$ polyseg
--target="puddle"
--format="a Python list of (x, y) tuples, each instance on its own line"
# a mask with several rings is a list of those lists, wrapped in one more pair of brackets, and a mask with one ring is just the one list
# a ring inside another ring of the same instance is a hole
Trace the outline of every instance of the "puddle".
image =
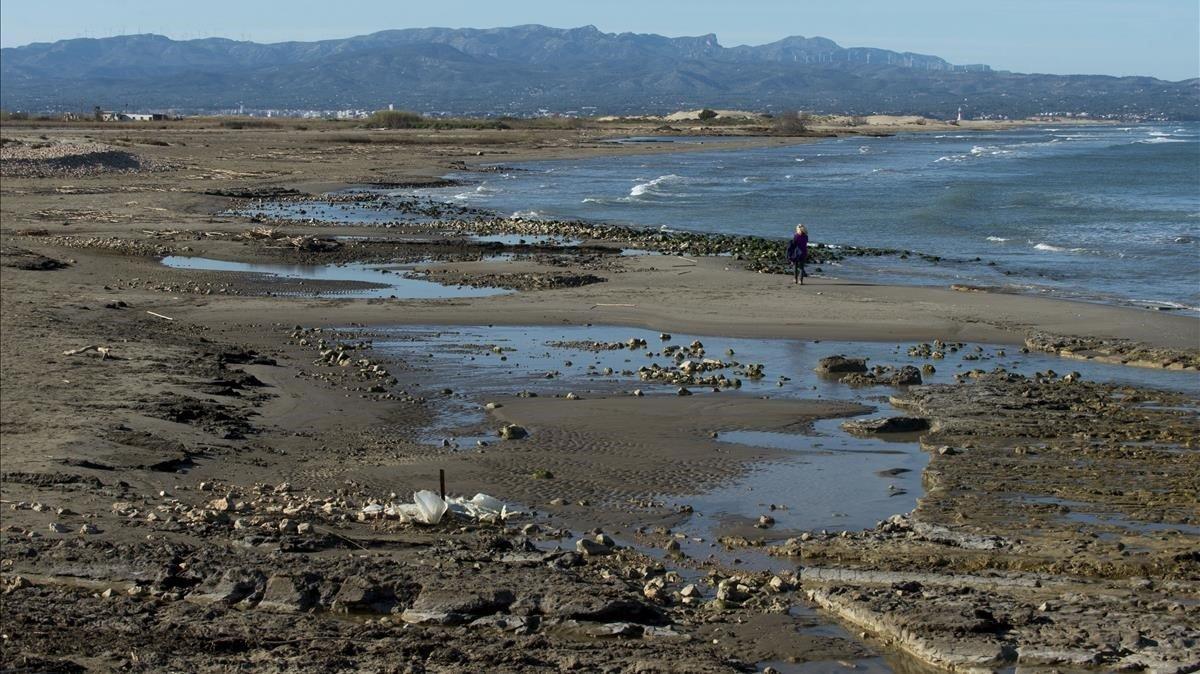
[[(1020, 354), (1017, 348), (984, 346), (978, 352), (973, 345), (957, 352), (947, 352), (943, 361), (906, 355), (909, 344), (799, 340), (767, 340), (718, 337), (677, 333), (664, 342), (656, 331), (612, 326), (525, 326), (407, 327), (386, 328), (375, 341), (375, 347), (415, 360), (414, 364), (435, 370), (439, 378), (430, 388), (449, 386), (475, 396), (531, 390), (542, 394), (628, 391), (638, 387), (647, 392), (674, 392), (674, 386), (638, 380), (637, 369), (655, 363), (665, 366), (672, 360), (660, 353), (665, 345), (688, 345), (696, 339), (704, 344), (707, 357), (766, 364), (763, 380), (743, 379), (742, 393), (794, 398), (865, 400), (877, 406), (896, 390), (885, 386), (853, 388), (812, 372), (819, 358), (837, 354), (869, 358), (869, 365), (883, 364), (895, 366), (933, 364), (937, 372), (924, 376), (925, 383), (954, 383), (954, 375), (974, 369), (991, 370), (999, 365), (1023, 375), (1053, 369), (1061, 374), (1078, 370), (1085, 380), (1118, 383), (1200, 395), (1200, 379), (1195, 373), (1137, 368), (1096, 362), (1067, 360), (1048, 354)], [(646, 347), (593, 350), (584, 346), (593, 343), (624, 343), (633, 338), (646, 340)], [(696, 387), (693, 392), (707, 395), (707, 388)]]
[(843, 418), (816, 422), (814, 435), (756, 431), (737, 431), (720, 433), (718, 441), (786, 450), (793, 458), (762, 465), (744, 479), (699, 496), (678, 499), (692, 506), (700, 518), (714, 520), (715, 530), (706, 533), (710, 536), (720, 531), (720, 524), (732, 518), (752, 522), (765, 513), (775, 518), (776, 524), (769, 531), (772, 536), (787, 537), (803, 531), (862, 529), (874, 527), (880, 519), (912, 510), (922, 492), (921, 475), (929, 460), (915, 440), (901, 442), (851, 436), (840, 429)]
[(1059, 511), (1058, 516), (1067, 521), (1094, 526), (1117, 528), (1140, 534), (1176, 532), (1195, 536), (1200, 535), (1200, 525), (1162, 522), (1151, 522), (1132, 519), (1119, 512), (1095, 512), (1103, 505), (1063, 499), (1049, 496), (1036, 496), (1022, 495), (1017, 498), (1023, 502), (1059, 506), (1066, 508), (1066, 512)]
[(196, 270), (260, 274), (281, 278), (339, 282), (375, 283), (375, 287), (328, 291), (319, 290), (290, 292), (285, 294), (335, 295), (339, 297), (360, 298), (435, 299), (490, 296), (512, 292), (505, 289), (445, 285), (409, 276), (410, 270), (402, 267), (358, 264), (332, 265), (292, 265), (261, 263), (244, 263), (196, 257), (170, 256), (162, 258), (162, 264), (171, 268)]
[(523, 245), (568, 246), (579, 246), (583, 240), (548, 235), (515, 234), (471, 234), (468, 238), (473, 241), (484, 243), (498, 243), (511, 246)]

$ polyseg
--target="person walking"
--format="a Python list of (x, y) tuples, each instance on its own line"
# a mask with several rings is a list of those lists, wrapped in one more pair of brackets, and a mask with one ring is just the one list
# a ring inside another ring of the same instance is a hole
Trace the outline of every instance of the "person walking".
[(803, 280), (807, 275), (804, 268), (807, 256), (808, 248), (808, 235), (806, 226), (802, 224), (798, 224), (795, 229), (795, 233), (787, 249), (787, 258), (792, 263), (795, 283), (799, 284), (803, 284)]

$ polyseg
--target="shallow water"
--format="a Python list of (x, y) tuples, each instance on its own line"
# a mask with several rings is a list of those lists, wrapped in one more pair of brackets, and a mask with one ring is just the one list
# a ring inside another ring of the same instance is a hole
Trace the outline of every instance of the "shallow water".
[(1059, 514), (1062, 519), (1072, 522), (1094, 526), (1119, 528), (1140, 534), (1155, 533), (1178, 532), (1200, 537), (1200, 525), (1163, 522), (1150, 522), (1131, 519), (1118, 512), (1108, 511), (1099, 512), (1099, 507), (1094, 504), (1047, 496), (1033, 496), (1025, 495), (1018, 498), (1024, 502), (1066, 507), (1067, 511)]
[[(845, 400), (879, 408), (875, 415), (899, 414), (886, 402), (894, 387), (851, 387), (812, 371), (820, 357), (838, 354), (870, 358), (870, 364), (915, 365), (932, 362), (938, 370), (926, 382), (953, 382), (955, 372), (999, 365), (1026, 374), (1053, 369), (1062, 374), (1076, 369), (1088, 380), (1124, 383), (1200, 395), (1200, 379), (1193, 373), (1142, 369), (1098, 363), (1070, 361), (1044, 354), (1022, 354), (1011, 348), (969, 346), (934, 362), (907, 355), (907, 346), (881, 343), (742, 339), (676, 334), (665, 342), (653, 331), (610, 326), (574, 327), (480, 326), (472, 327), (400, 327), (387, 330), (373, 342), (377, 350), (405, 359), (408, 366), (429, 372), (430, 394), (445, 387), (454, 391), (445, 417), (428, 433), (431, 443), (447, 438), (469, 451), (477, 440), (495, 437), (479, 430), (489, 424), (481, 405), (491, 398), (528, 390), (541, 396), (618, 394), (640, 388), (648, 395), (673, 395), (675, 386), (638, 380), (636, 369), (654, 362), (665, 365), (671, 360), (658, 354), (665, 344), (685, 345), (700, 339), (710, 357), (766, 364), (765, 377), (758, 381), (744, 379), (740, 392), (712, 393), (702, 387), (693, 388), (695, 395), (744, 395)], [(774, 433), (752, 428), (722, 429), (719, 441), (786, 450), (789, 457), (755, 466), (742, 478), (698, 495), (669, 495), (668, 502), (693, 506), (695, 512), (684, 528), (690, 537), (679, 542), (693, 557), (736, 557), (754, 568), (786, 568), (788, 561), (769, 558), (751, 549), (727, 554), (714, 542), (723, 532), (742, 529), (763, 514), (771, 514), (778, 522), (770, 532), (778, 537), (801, 531), (864, 529), (889, 516), (910, 511), (922, 493), (921, 473), (928, 461), (914, 435), (885, 439), (853, 437), (840, 429), (843, 418), (815, 422), (813, 434)], [(648, 347), (591, 351), (578, 342), (624, 342), (632, 338), (646, 339)]]
[[(813, 241), (831, 244), (894, 248), (943, 256), (948, 261), (936, 264), (890, 258), (851, 261), (828, 272), (876, 282), (943, 285), (955, 282), (1008, 287), (1016, 291), (1200, 312), (1200, 123), (1128, 126), (1042, 127), (1000, 132), (920, 133), (884, 138), (841, 138), (791, 146), (521, 163), (523, 171), (484, 179), (472, 189), (422, 190), (425, 194), (500, 212), (531, 211), (550, 218), (575, 218), (687, 230), (786, 237), (798, 220), (810, 223)], [(453, 175), (465, 181), (480, 181), (478, 174)]]
[(267, 263), (244, 263), (196, 257), (170, 256), (162, 258), (162, 264), (170, 268), (260, 274), (281, 278), (344, 282), (349, 281), (380, 284), (380, 287), (331, 292), (314, 290), (310, 294), (335, 295), (339, 297), (359, 298), (436, 299), (489, 296), (511, 292), (504, 289), (445, 285), (409, 276), (411, 270), (396, 266), (370, 265), (357, 263), (341, 265), (291, 265)]
[[(871, 528), (886, 514), (904, 513), (913, 509), (922, 493), (921, 474), (928, 462), (928, 456), (919, 449), (916, 439), (858, 438), (844, 432), (839, 428), (844, 419), (817, 421), (813, 435), (757, 431), (720, 432), (718, 439), (723, 442), (788, 450), (793, 458), (762, 464), (744, 478), (701, 495), (679, 498), (703, 516), (716, 518), (728, 524), (734, 521), (753, 522), (759, 515), (768, 514), (777, 521), (771, 533)], [(769, 510), (772, 504), (785, 508)]]

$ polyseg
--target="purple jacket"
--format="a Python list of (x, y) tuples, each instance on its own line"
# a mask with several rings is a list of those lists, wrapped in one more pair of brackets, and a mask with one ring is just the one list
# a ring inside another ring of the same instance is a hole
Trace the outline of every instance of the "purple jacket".
[(802, 261), (807, 258), (808, 242), (808, 234), (795, 234), (787, 249), (787, 257), (789, 261), (796, 262)]

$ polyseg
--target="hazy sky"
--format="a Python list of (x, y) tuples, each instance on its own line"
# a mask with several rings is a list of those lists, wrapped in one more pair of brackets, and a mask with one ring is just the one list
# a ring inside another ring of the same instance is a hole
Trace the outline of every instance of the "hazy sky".
[(0, 3), (0, 42), (5, 48), (38, 41), (152, 32), (179, 39), (216, 36), (267, 42), (345, 37), (384, 29), (428, 26), (489, 27), (536, 23), (565, 28), (591, 24), (607, 32), (646, 32), (674, 36), (716, 33), (722, 45), (759, 44), (791, 35), (825, 36), (844, 46), (866, 46), (933, 54), (955, 63), (986, 63), (996, 68), (1021, 72), (1143, 74), (1174, 80), (1200, 76), (1200, 0), (852, 0), (845, 2), (798, 0), (487, 0), (445, 0), (410, 2), (394, 0), (289, 0), (283, 3), (254, 0), (45, 0), (38, 2), (11, 0)]

